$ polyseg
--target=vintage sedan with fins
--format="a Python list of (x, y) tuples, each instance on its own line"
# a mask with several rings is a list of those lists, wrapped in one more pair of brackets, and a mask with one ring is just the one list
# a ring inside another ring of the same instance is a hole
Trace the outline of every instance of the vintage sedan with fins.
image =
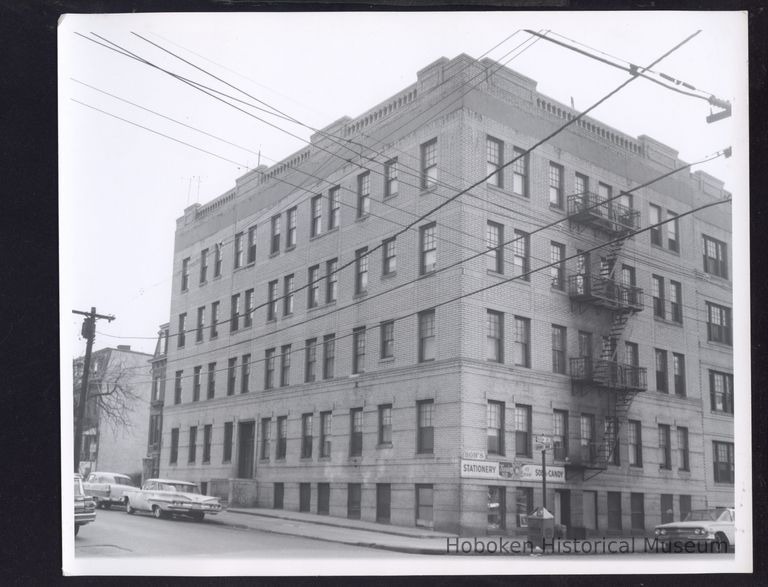
[(712, 509), (691, 510), (682, 521), (668, 523), (656, 526), (654, 530), (655, 537), (661, 542), (668, 542), (678, 546), (692, 545), (706, 543), (714, 545), (721, 552), (726, 552), (735, 546), (735, 514), (733, 508), (712, 508)]
[(222, 509), (219, 498), (201, 494), (199, 487), (192, 482), (166, 479), (150, 479), (145, 482), (140, 490), (129, 491), (125, 493), (125, 506), (127, 514), (133, 514), (137, 511), (151, 512), (157, 518), (162, 518), (181, 515), (200, 521), (204, 518), (205, 514), (218, 514)]

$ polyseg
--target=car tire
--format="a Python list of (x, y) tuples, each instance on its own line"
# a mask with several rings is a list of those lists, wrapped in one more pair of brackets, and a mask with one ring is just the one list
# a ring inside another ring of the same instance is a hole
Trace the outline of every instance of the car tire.
[(157, 519), (161, 519), (165, 518), (165, 514), (162, 509), (158, 506), (153, 506), (152, 511), (153, 516)]
[(134, 514), (136, 510), (130, 504), (129, 500), (126, 497), (125, 504), (125, 510), (127, 514), (132, 515)]
[(717, 552), (723, 552), (727, 553), (730, 549), (730, 545), (729, 541), (727, 537), (724, 533), (717, 533), (715, 537), (715, 543), (717, 546)]
[(203, 521), (205, 515), (204, 512), (194, 512), (190, 514), (190, 515), (193, 520), (199, 522)]

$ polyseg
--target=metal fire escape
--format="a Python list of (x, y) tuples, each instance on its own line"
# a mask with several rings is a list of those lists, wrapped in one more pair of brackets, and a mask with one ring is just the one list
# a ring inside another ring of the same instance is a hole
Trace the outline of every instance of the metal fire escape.
[(590, 479), (606, 469), (614, 460), (618, 450), (620, 431), (627, 419), (628, 412), (635, 395), (647, 388), (646, 369), (636, 364), (636, 358), (620, 363), (618, 355), (619, 341), (630, 317), (643, 310), (643, 290), (634, 285), (634, 276), (622, 275), (622, 279), (616, 280), (617, 262), (626, 239), (617, 240), (639, 227), (639, 212), (619, 203), (615, 200), (607, 201), (596, 193), (586, 192), (568, 197), (568, 216), (570, 225), (577, 230), (592, 229), (597, 236), (613, 241), (606, 246), (606, 255), (600, 259), (598, 273), (593, 272), (590, 262), (583, 263), (576, 273), (568, 276), (568, 294), (573, 303), (581, 308), (590, 307), (606, 314), (610, 323), (607, 335), (603, 336), (599, 358), (592, 358), (591, 350), (578, 357), (570, 358), (570, 371), (573, 394), (599, 393), (606, 404), (606, 419), (601, 441), (596, 441), (597, 433), (593, 421), (590, 441), (585, 442), (580, 433), (577, 443), (579, 450), (566, 465), (567, 471), (581, 472), (583, 480)]

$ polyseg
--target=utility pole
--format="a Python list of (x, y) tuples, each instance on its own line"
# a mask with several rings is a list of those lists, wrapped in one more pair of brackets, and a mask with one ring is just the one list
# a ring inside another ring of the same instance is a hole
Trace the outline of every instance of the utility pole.
[(81, 332), (87, 341), (83, 367), (83, 374), (79, 400), (75, 422), (74, 451), (74, 472), (79, 473), (80, 456), (82, 441), (82, 430), (88, 394), (91, 356), (93, 344), (95, 337), (95, 324), (97, 319), (106, 319), (110, 322), (116, 318), (114, 316), (97, 314), (94, 306), (89, 312), (73, 310), (72, 313), (86, 316), (83, 322)]

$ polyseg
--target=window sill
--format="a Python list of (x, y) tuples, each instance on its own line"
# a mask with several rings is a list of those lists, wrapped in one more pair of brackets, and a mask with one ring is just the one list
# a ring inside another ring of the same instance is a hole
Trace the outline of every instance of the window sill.
[(386, 201), (396, 198), (399, 194), (399, 192), (396, 192), (391, 194), (385, 195), (383, 196), (383, 200)]
[(291, 244), (293, 245), (287, 246), (285, 249), (285, 253), (290, 252), (296, 249), (296, 244)]
[(486, 269), (486, 274), (490, 276), (502, 279), (506, 277), (504, 273), (491, 269)]
[(714, 410), (710, 409), (710, 414), (715, 416), (726, 417), (732, 419), (734, 416), (733, 412), (722, 411), (718, 410)]
[(416, 454), (416, 458), (419, 459), (434, 459), (435, 457), (435, 453), (429, 452), (417, 452)]
[(270, 259), (274, 258), (280, 255), (280, 251), (279, 250), (277, 251), (271, 252), (268, 257)]
[(362, 215), (356, 217), (355, 222), (363, 222), (367, 220), (370, 216), (370, 212), (369, 212)]
[(663, 246), (664, 245), (660, 245), (652, 243), (651, 242), (651, 246), (653, 249), (660, 250), (664, 251), (674, 256), (679, 257), (681, 256), (679, 250), (676, 251)]
[(397, 271), (395, 270), (388, 273), (382, 273), (381, 279), (390, 279), (396, 277), (397, 273)]
[(550, 202), (549, 205), (549, 209), (552, 211), (561, 213), (565, 213), (564, 207), (561, 205), (557, 205)]
[(353, 299), (353, 300), (356, 299), (365, 298), (368, 294), (367, 290), (365, 290), (354, 294)]
[(309, 240), (311, 242), (318, 239), (327, 234), (328, 234), (328, 231), (324, 232), (320, 232), (316, 234), (310, 236)]
[(331, 460), (331, 457), (329, 456), (322, 456), (318, 457), (318, 459), (319, 462), (327, 462)]
[(708, 338), (707, 342), (717, 347), (732, 349), (733, 345), (731, 344), (717, 341), (709, 340)]
[(654, 314), (654, 321), (668, 325), (668, 326), (683, 327), (683, 322), (679, 322), (662, 317)]
[(301, 456), (300, 458), (300, 462), (313, 462), (313, 458), (310, 456)]
[(284, 463), (286, 462), (286, 458), (283, 456), (279, 457), (278, 456), (275, 460), (276, 464), (279, 463)]
[(510, 196), (518, 198), (522, 200), (530, 202), (530, 197), (526, 194), (517, 193), (506, 188), (492, 185), (493, 184), (486, 183), (486, 186), (492, 191), (508, 197)]
[(385, 357), (379, 359), (379, 364), (382, 365), (392, 364), (396, 361), (394, 357)]
[(275, 317), (271, 318), (269, 318), (266, 320), (266, 324), (275, 323), (277, 323), (277, 318)]
[(430, 186), (420, 188), (420, 191), (419, 196), (423, 196), (426, 195), (433, 193), (437, 190), (437, 185), (435, 184)]
[(376, 449), (389, 449), (393, 448), (393, 444), (390, 442), (386, 442), (384, 443), (380, 443), (376, 445)]

